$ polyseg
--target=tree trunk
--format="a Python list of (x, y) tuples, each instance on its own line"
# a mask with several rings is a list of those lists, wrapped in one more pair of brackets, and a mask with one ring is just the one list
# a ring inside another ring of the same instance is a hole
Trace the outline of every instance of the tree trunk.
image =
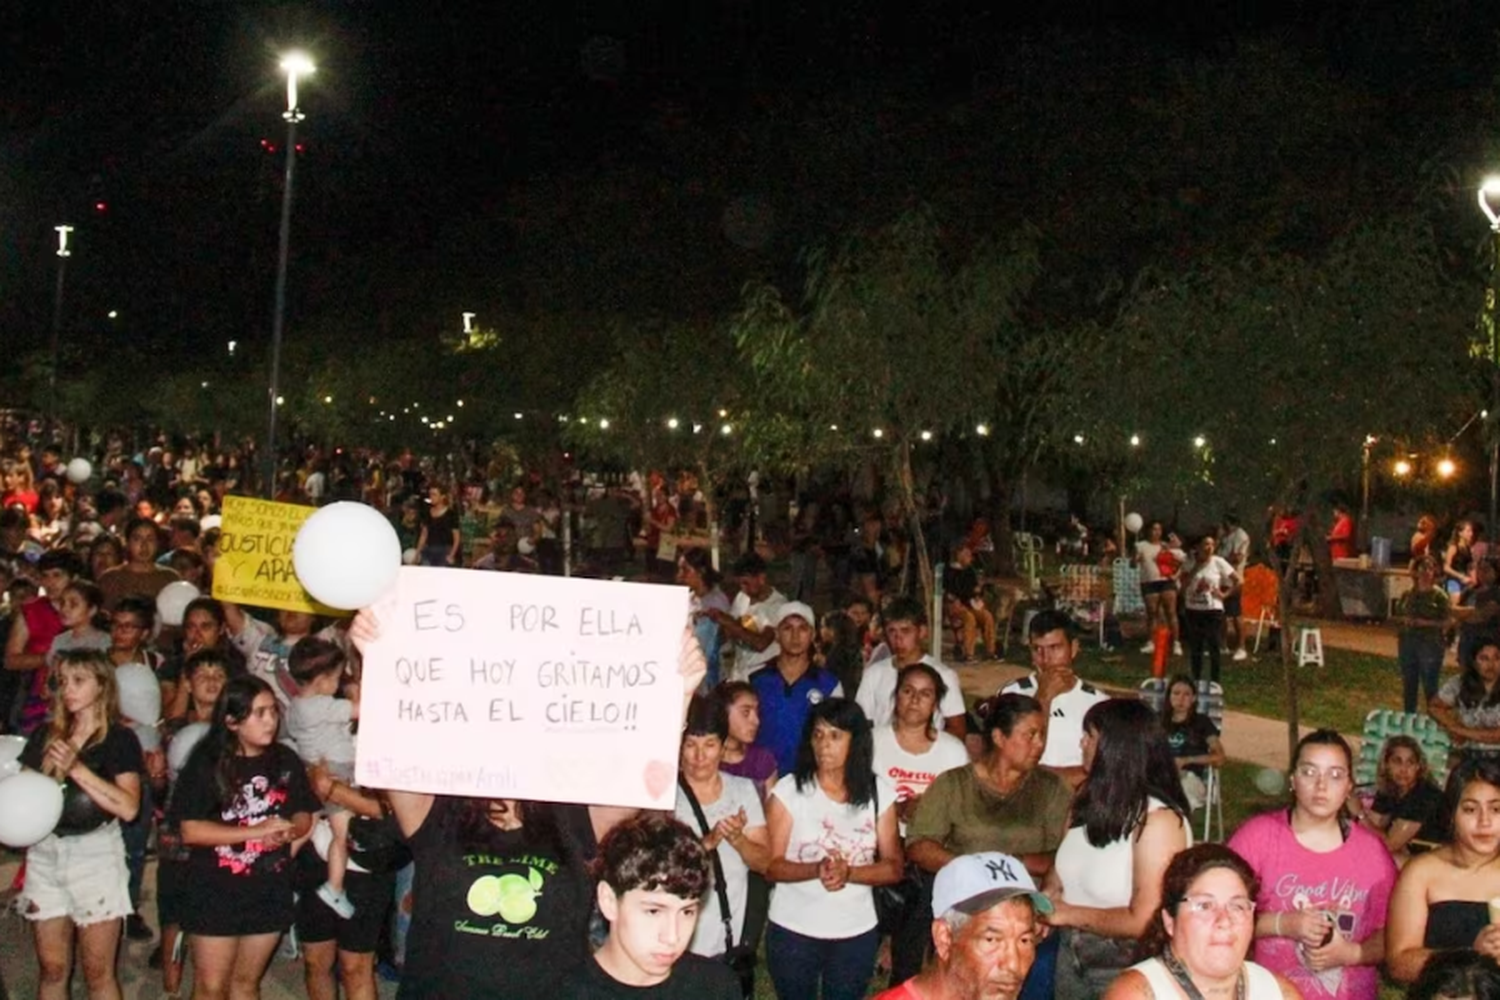
[(924, 608), (930, 607), (933, 599), (934, 578), (932, 565), (916, 502), (912, 469), (910, 443), (904, 436), (897, 447), (895, 471), (898, 483), (898, 495), (903, 517), (909, 525), (910, 543), (909, 552), (916, 555), (919, 587)]
[(1343, 620), (1342, 606), (1338, 592), (1335, 568), (1318, 508), (1309, 503), (1304, 509), (1301, 532), (1302, 539), (1312, 557), (1318, 581), (1317, 600), (1319, 616), (1332, 620)]
[[(1294, 762), (1297, 743), (1300, 739), (1300, 716), (1297, 681), (1297, 667), (1293, 655), (1292, 624), (1292, 596), (1295, 585), (1296, 561), (1294, 548), (1292, 558), (1284, 565), (1274, 546), (1268, 543), (1267, 548), (1271, 564), (1280, 582), (1277, 592), (1278, 620), (1281, 625), (1278, 645), (1282, 668), (1288, 730), (1288, 762)], [(1271, 538), (1268, 529), (1266, 537)]]
[(720, 571), (720, 543), (717, 516), (718, 511), (714, 496), (714, 479), (705, 460), (698, 462), (699, 486), (704, 498), (704, 513), (709, 533), (711, 564), (716, 571)]

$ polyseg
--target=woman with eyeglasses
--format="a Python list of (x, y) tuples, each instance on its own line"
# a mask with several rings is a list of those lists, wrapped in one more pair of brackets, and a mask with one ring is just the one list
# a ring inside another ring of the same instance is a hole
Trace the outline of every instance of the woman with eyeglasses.
[(1379, 966), (1384, 958), (1386, 911), (1396, 877), (1396, 866), (1380, 836), (1351, 821), (1344, 805), (1352, 789), (1352, 751), (1342, 735), (1323, 728), (1305, 736), (1298, 744), (1291, 775), (1293, 803), (1289, 809), (1264, 813), (1246, 822), (1229, 841), (1229, 846), (1246, 859), (1263, 883), (1257, 897), (1255, 961), (1286, 977), (1309, 1000), (1374, 1000), (1379, 991)]
[(1176, 854), (1163, 875), (1161, 904), (1136, 952), (1146, 958), (1119, 975), (1104, 995), (1104, 1000), (1155, 1000), (1232, 995), (1243, 1000), (1293, 1000), (1302, 996), (1288, 980), (1245, 958), (1253, 940), (1256, 898), (1261, 883), (1245, 860), (1225, 846), (1209, 842)]
[(1452, 842), (1412, 858), (1403, 869), (1392, 896), (1385, 938), (1389, 975), (1401, 982), (1414, 982), (1430, 959), (1441, 950), (1470, 949), (1500, 960), (1500, 926), (1491, 923), (1488, 901), (1500, 895), (1500, 758), (1486, 755), (1465, 756), (1449, 776), (1445, 799), (1446, 812), (1451, 822)]

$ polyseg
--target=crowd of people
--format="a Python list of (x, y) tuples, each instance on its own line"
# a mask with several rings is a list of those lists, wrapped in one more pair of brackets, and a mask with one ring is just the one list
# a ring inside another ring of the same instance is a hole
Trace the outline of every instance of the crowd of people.
[[(21, 764), (64, 782), (64, 815), (52, 834), (25, 852), (13, 899), (32, 929), (40, 997), (63, 998), (79, 974), (93, 997), (118, 996), (122, 938), (147, 943), (165, 996), (252, 997), (279, 949), (299, 958), (307, 996), (373, 998), (381, 972), (399, 978), (401, 997), (747, 997), (765, 980), (781, 1000), (981, 998), (1296, 997), (1361, 1000), (1378, 995), (1382, 971), (1420, 997), (1500, 977), (1500, 940), (1488, 903), (1500, 895), (1500, 749), (1500, 641), (1480, 610), (1453, 632), (1452, 597), (1484, 610), (1497, 607), (1494, 565), (1483, 553), (1415, 560), (1413, 596), (1402, 605), (1402, 666), (1426, 638), (1459, 643), (1462, 672), (1443, 685), (1415, 651), (1409, 692), (1426, 683), (1431, 713), (1463, 747), (1443, 789), (1415, 740), (1395, 736), (1383, 749), (1374, 797), (1355, 792), (1353, 752), (1339, 734), (1321, 729), (1302, 738), (1287, 774), (1288, 805), (1247, 820), (1225, 844), (1195, 844), (1190, 821), (1225, 753), (1199, 681), (1218, 680), (1250, 539), (1233, 519), (1189, 548), (1154, 522), (1133, 552), (1155, 643), (1188, 644), (1191, 670), (1165, 682), (1160, 710), (1098, 689), (1073, 671), (1080, 649), (1073, 618), (1055, 609), (1036, 612), (1025, 635), (1032, 671), (968, 707), (957, 670), (933, 654), (932, 629), (954, 625), (956, 660), (996, 650), (999, 636), (975, 566), (982, 535), (957, 539), (942, 623), (902, 590), (900, 540), (876, 517), (853, 536), (840, 604), (820, 616), (793, 524), (787, 595), (754, 549), (736, 559), (727, 583), (703, 547), (663, 548), (663, 539), (703, 513), (690, 483), (627, 483), (599, 566), (639, 557), (633, 531), (648, 535), (642, 570), (689, 589), (678, 798), (671, 816), (586, 804), (457, 798), (360, 787), (352, 780), (363, 648), (381, 629), (373, 612), (336, 622), (198, 597), (174, 626), (157, 622), (155, 597), (180, 578), (211, 592), (220, 503), (238, 485), (221, 456), (152, 450), (135, 461), (106, 453), (94, 485), (71, 482), (58, 451), (6, 460), (0, 542), (5, 591), (3, 729), (27, 738)], [(475, 497), (400, 460), (377, 491), (413, 563), (518, 572), (558, 572), (563, 533), (554, 502), (510, 486)], [(369, 486), (316, 454), (281, 480), (283, 499), (319, 503)], [(465, 546), (464, 511), (496, 494), (484, 547)], [(155, 893), (144, 891), (154, 845)], [(1067, 543), (1086, 553), (1086, 528)]]

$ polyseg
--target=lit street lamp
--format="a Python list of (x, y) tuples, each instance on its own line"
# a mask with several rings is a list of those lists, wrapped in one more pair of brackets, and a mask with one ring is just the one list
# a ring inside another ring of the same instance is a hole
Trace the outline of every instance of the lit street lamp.
[(71, 254), (67, 240), (74, 227), (67, 225), (59, 225), (54, 228), (58, 235), (58, 264), (51, 335), (51, 361), (48, 381), (47, 442), (51, 443), (55, 434), (57, 418), (57, 383), (60, 360), (60, 343), (66, 263)]
[(315, 67), (308, 57), (300, 53), (291, 53), (283, 58), (280, 67), (287, 76), (287, 109), (282, 115), (287, 124), (286, 161), (279, 238), (279, 248), (273, 314), (271, 364), (268, 392), (268, 430), (265, 446), (263, 492), (267, 499), (273, 498), (275, 491), (277, 413), (281, 399), (278, 394), (280, 358), (284, 326), (285, 299), (296, 148), (296, 125), (306, 118), (299, 105), (297, 84), (299, 77), (311, 74)]
[(1494, 533), (1497, 523), (1497, 499), (1500, 495), (1500, 420), (1500, 328), (1497, 316), (1497, 296), (1500, 292), (1500, 214), (1495, 207), (1500, 201), (1500, 177), (1489, 177), (1483, 182), (1478, 192), (1478, 204), (1490, 223), (1493, 238), (1490, 280), (1485, 292), (1484, 309), (1484, 327), (1488, 342), (1481, 346), (1490, 364), (1492, 399), (1486, 424), (1490, 446), (1490, 480), (1487, 528)]

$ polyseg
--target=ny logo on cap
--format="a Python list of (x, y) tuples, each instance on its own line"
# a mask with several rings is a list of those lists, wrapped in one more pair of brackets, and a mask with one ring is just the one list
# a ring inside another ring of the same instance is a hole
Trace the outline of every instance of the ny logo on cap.
[(989, 871), (993, 879), (1009, 882), (1019, 881), (1008, 862), (1004, 860), (999, 861), (987, 860), (984, 865)]

